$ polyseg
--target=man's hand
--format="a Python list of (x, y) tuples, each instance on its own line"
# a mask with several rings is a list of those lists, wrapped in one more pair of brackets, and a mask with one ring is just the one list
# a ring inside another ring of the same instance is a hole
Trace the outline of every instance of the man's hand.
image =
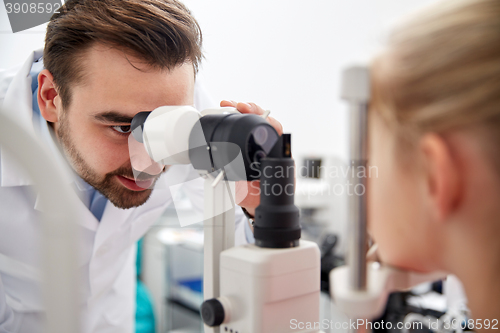
[[(260, 181), (256, 180), (251, 182), (241, 181), (236, 182), (236, 202), (242, 207), (244, 207), (253, 217), (255, 214), (255, 209), (260, 203)], [(259, 106), (253, 103), (246, 103), (223, 100), (220, 104), (221, 107), (235, 107), (239, 112), (244, 113), (261, 115), (264, 114), (264, 110)], [(283, 134), (283, 128), (280, 122), (271, 117), (267, 117), (267, 121), (273, 126), (280, 136)]]

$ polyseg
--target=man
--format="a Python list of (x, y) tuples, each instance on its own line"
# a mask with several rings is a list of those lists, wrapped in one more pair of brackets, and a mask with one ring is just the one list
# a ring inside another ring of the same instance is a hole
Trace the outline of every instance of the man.
[[(51, 20), (48, 26), (43, 57), (35, 52), (12, 80), (5, 93), (0, 94), (0, 102), (24, 125), (38, 128), (56, 156), (60, 153), (54, 143), (59, 143), (64, 156), (75, 172), (75, 189), (81, 198), (80, 214), (84, 218), (79, 230), (82, 241), (79, 262), (82, 286), (84, 332), (133, 332), (135, 286), (134, 275), (135, 244), (172, 200), (168, 186), (198, 177), (191, 166), (173, 166), (166, 171), (157, 164), (149, 169), (150, 177), (144, 181), (157, 185), (154, 191), (135, 184), (128, 148), (130, 121), (135, 114), (165, 105), (195, 105), (199, 110), (209, 107), (206, 96), (194, 80), (201, 57), (201, 33), (197, 23), (184, 6), (175, 0), (69, 0)], [(31, 194), (31, 182), (3, 150), (0, 156), (0, 332), (37, 332), (42, 329), (43, 317), (40, 282), (32, 272), (39, 270), (38, 242), (39, 232), (36, 195)], [(252, 236), (242, 211), (237, 211), (236, 243), (242, 243)], [(202, 183), (190, 182), (187, 190), (195, 206), (203, 207)], [(235, 106), (240, 112), (261, 114), (263, 110), (254, 104), (223, 101), (220, 106)], [(258, 196), (250, 196), (240, 203), (252, 214), (258, 203)], [(281, 133), (281, 125), (271, 118), (272, 125)]]

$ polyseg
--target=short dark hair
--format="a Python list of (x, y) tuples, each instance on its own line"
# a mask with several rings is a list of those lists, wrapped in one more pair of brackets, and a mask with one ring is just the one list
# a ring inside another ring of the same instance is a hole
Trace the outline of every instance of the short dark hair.
[(83, 80), (83, 69), (81, 62), (85, 51), (96, 43), (100, 42), (121, 48), (126, 52), (144, 61), (153, 68), (169, 70), (188, 61), (192, 63), (196, 72), (203, 56), (201, 51), (202, 37), (200, 27), (188, 9), (181, 2), (174, 0), (68, 0), (51, 18), (47, 28), (44, 53), (44, 66), (52, 74), (64, 107), (69, 107), (71, 98), (70, 85), (78, 83)]

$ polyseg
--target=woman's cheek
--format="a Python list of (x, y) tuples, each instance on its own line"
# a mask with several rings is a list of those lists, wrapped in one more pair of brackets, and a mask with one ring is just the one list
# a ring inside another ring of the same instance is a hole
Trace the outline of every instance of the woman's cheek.
[(379, 170), (379, 178), (372, 178), (369, 180), (368, 201), (368, 228), (370, 234), (378, 245), (381, 258), (384, 262), (393, 261), (394, 254), (400, 252), (399, 246), (401, 235), (398, 231), (401, 227), (397, 225), (398, 221), (398, 213), (397, 202), (399, 194), (397, 192), (397, 186), (394, 182), (393, 177), (389, 177), (384, 169)]

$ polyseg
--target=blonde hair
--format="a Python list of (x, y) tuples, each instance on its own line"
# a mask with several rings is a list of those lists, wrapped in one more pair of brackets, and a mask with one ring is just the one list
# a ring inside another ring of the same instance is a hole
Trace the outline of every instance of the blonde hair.
[(372, 108), (397, 129), (400, 135), (411, 141), (423, 133), (430, 132), (442, 133), (455, 129), (479, 125), (491, 150), (488, 154), (494, 156), (500, 172), (500, 155), (498, 151), (500, 147), (500, 0), (449, 0), (437, 4), (421, 12), (390, 36), (388, 48), (385, 53), (376, 58), (372, 67), (373, 95)]

